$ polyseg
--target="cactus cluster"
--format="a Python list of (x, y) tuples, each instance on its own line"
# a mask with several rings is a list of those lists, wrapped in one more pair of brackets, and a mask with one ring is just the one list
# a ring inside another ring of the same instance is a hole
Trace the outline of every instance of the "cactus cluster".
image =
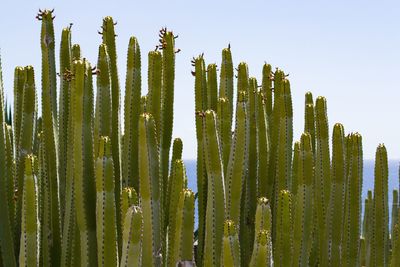
[[(92, 65), (84, 56), (78, 44), (72, 44), (71, 24), (61, 31), (59, 66), (56, 66), (55, 54), (54, 13), (49, 10), (40, 10), (37, 19), (41, 21), (40, 39), (42, 56), (41, 87), (41, 115), (39, 111), (33, 66), (15, 67), (13, 105), (5, 102), (0, 63), (0, 266), (224, 266), (400, 266), (399, 191), (393, 190), (392, 219), (389, 227), (388, 165), (386, 148), (382, 144), (377, 147), (374, 190), (368, 192), (363, 219), (361, 202), (363, 159), (361, 134), (355, 133), (345, 134), (343, 125), (335, 123), (330, 143), (326, 99), (321, 97), (314, 98), (309, 91), (305, 96), (304, 131), (299, 141), (293, 142), (293, 114), (290, 83), (286, 74), (280, 68), (273, 71), (270, 64), (263, 65), (261, 85), (250, 76), (247, 63), (240, 63), (235, 71), (230, 47), (223, 49), (220, 70), (215, 63), (206, 65), (203, 54), (193, 59), (195, 82), (195, 118), (197, 141), (197, 194), (189, 190), (185, 165), (182, 159), (182, 139), (172, 139), (175, 65), (176, 35), (164, 28), (159, 33), (160, 41), (155, 50), (148, 53), (148, 92), (143, 96), (141, 72), (141, 53), (138, 40), (131, 36), (128, 46), (123, 121), (121, 115), (121, 93), (117, 65), (115, 24), (111, 16), (103, 19), (97, 63)], [(195, 230), (195, 200), (197, 204), (198, 229)]]

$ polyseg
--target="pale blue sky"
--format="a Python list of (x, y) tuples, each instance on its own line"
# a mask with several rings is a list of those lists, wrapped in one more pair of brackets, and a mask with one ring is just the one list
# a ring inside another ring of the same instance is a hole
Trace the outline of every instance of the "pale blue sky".
[(117, 44), (120, 79), (123, 89), (125, 77), (126, 51), (129, 37), (134, 34), (139, 40), (142, 53), (143, 92), (147, 92), (147, 52), (153, 49), (158, 41), (158, 30), (165, 25), (179, 35), (176, 44), (183, 51), (177, 55), (176, 64), (174, 136), (180, 136), (184, 142), (184, 158), (195, 158), (196, 148), (194, 117), (194, 79), (191, 75), (190, 58), (204, 52), (207, 63), (220, 63), (222, 49), (231, 43), (234, 65), (244, 60), (248, 63), (251, 76), (261, 79), (261, 69), (264, 61), (289, 73), (293, 92), (295, 140), (299, 137), (303, 128), (304, 93), (310, 89), (315, 96), (322, 95), (327, 96), (329, 122), (331, 126), (336, 122), (343, 122), (346, 132), (357, 131), (363, 135), (364, 158), (373, 158), (376, 146), (382, 142), (386, 144), (391, 160), (400, 158), (400, 51), (400, 5), (393, 1), (175, 1), (144, 1), (140, 4), (129, 1), (70, 1), (2, 1), (0, 11), (0, 45), (6, 94), (8, 98), (12, 98), (13, 70), (16, 65), (33, 65), (36, 70), (37, 86), (40, 90), (40, 48), (39, 43), (40, 23), (34, 18), (38, 8), (55, 8), (56, 40), (58, 44), (62, 28), (73, 22), (73, 43), (81, 44), (83, 55), (95, 65), (97, 57), (97, 49), (101, 39), (97, 32), (104, 16), (111, 15), (118, 23), (116, 30), (118, 34)]

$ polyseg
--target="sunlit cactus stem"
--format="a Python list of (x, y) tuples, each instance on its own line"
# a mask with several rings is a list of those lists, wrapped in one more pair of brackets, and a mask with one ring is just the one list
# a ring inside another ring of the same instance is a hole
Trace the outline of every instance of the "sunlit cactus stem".
[[(346, 167), (345, 156), (346, 148), (344, 130), (343, 126), (337, 122), (333, 127), (332, 144), (332, 167), (331, 171), (332, 179), (330, 203), (327, 215), (328, 225), (328, 237), (330, 242), (329, 261), (330, 266), (339, 266), (341, 263), (341, 245), (344, 227), (343, 227), (345, 207), (346, 173)], [(359, 193), (358, 191), (353, 191), (351, 195)], [(354, 176), (349, 179), (355, 178), (356, 179), (360, 177)], [(354, 164), (358, 164), (357, 160)]]
[(124, 184), (127, 186), (133, 186), (137, 192), (139, 189), (138, 166), (138, 121), (140, 112), (141, 90), (141, 59), (140, 48), (137, 39), (134, 37), (130, 37), (128, 48), (126, 84), (125, 92), (124, 115), (124, 134), (122, 150), (123, 152), (122, 163)]
[(92, 76), (90, 64), (85, 60), (73, 61), (72, 70), (74, 77), (71, 84), (72, 92), (72, 103), (71, 107), (72, 117), (71, 126), (73, 130), (73, 168), (74, 190), (74, 198), (76, 210), (76, 215), (80, 238), (80, 246), (81, 266), (92, 266), (97, 263), (96, 228), (96, 205), (94, 167), (93, 134), (93, 99)]
[(36, 179), (33, 172), (33, 155), (28, 155), (25, 160), (24, 177), (24, 182), (22, 198), (21, 228), (21, 235), (19, 259), (19, 266), (39, 266), (39, 245), (38, 241), (39, 223), (38, 213), (37, 190)]
[(175, 214), (175, 228), (174, 235), (175, 235), (173, 240), (174, 244), (173, 256), (172, 261), (172, 267), (176, 266), (178, 261), (193, 261), (194, 257), (193, 252), (193, 246), (189, 245), (193, 243), (194, 214), (194, 201), (195, 203), (194, 193), (189, 189), (185, 189), (181, 191)]
[(139, 182), (141, 202), (141, 206), (143, 214), (143, 243), (142, 258), (141, 262), (143, 266), (153, 266), (161, 263), (162, 259), (160, 258), (162, 250), (161, 245), (161, 200), (160, 189), (161, 183), (159, 173), (159, 156), (157, 147), (158, 147), (155, 129), (155, 123), (153, 118), (150, 114), (144, 113), (139, 118)]
[(148, 54), (148, 75), (147, 79), (148, 85), (148, 112), (152, 114), (155, 120), (158, 139), (158, 143), (160, 140), (161, 121), (160, 115), (161, 117), (161, 98), (162, 76), (162, 56), (161, 52), (157, 51), (150, 51)]
[(206, 218), (204, 256), (203, 266), (220, 266), (223, 231), (223, 227), (225, 212), (225, 195), (224, 180), (219, 148), (219, 142), (216, 127), (216, 119), (215, 112), (211, 110), (207, 110), (206, 112), (202, 113), (204, 142), (205, 159), (208, 179), (208, 186)]
[(42, 101), (43, 134), (45, 167), (45, 174), (49, 184), (49, 220), (45, 223), (49, 224), (42, 228), (45, 231), (43, 236), (50, 237), (43, 245), (46, 252), (44, 256), (44, 265), (58, 266), (60, 264), (61, 250), (61, 238), (59, 200), (59, 195), (57, 161), (58, 156), (57, 149), (58, 135), (57, 104), (55, 54), (55, 44), (53, 20), (54, 18), (53, 11), (45, 10), (39, 13), (38, 17), (41, 21), (41, 37), (42, 63)]
[(235, 129), (232, 141), (232, 148), (225, 179), (226, 199), (226, 217), (234, 222), (237, 228), (240, 224), (241, 208), (241, 200), (244, 181), (246, 170), (248, 156), (249, 136), (249, 129), (248, 125), (249, 123), (247, 115), (248, 111), (248, 101), (246, 92), (241, 92), (237, 101), (236, 112), (236, 118)]
[(292, 197), (290, 191), (286, 190), (281, 190), (278, 196), (276, 209), (276, 214), (277, 218), (275, 228), (276, 226), (276, 234), (274, 246), (274, 266), (281, 266), (283, 267), (292, 265), (293, 235), (292, 237), (293, 231), (292, 208)]
[(117, 234), (116, 206), (115, 203), (114, 190), (115, 182), (113, 161), (111, 153), (111, 143), (109, 137), (101, 137), (100, 139), (98, 155), (95, 165), (96, 185), (96, 215), (97, 257), (99, 266), (117, 266), (119, 261), (118, 255)]
[(388, 166), (386, 147), (382, 144), (377, 147), (375, 158), (375, 171), (374, 190), (372, 214), (372, 232), (370, 262), (371, 266), (386, 266), (388, 258), (388, 225)]
[(4, 96), (2, 75), (1, 60), (0, 61), (0, 158), (4, 160), (0, 160), (0, 200), (2, 204), (0, 207), (0, 212), (2, 215), (0, 218), (0, 240), (1, 256), (3, 264), (10, 267), (17, 266), (15, 255), (14, 246), (14, 242), (13, 233), (11, 225), (13, 218), (10, 217), (8, 201), (8, 195), (6, 183), (7, 179), (7, 174), (11, 170), (7, 170), (7, 165), (5, 161), (6, 155), (5, 156), (6, 150), (5, 144), (6, 132), (5, 126), (4, 101)]
[(295, 197), (293, 217), (294, 221), (293, 244), (293, 266), (309, 266), (309, 259), (313, 238), (312, 234), (314, 225), (311, 223), (315, 214), (314, 212), (313, 193), (314, 166), (311, 137), (309, 133), (303, 133), (300, 142), (298, 163), (297, 170), (298, 188)]
[(273, 266), (272, 263), (272, 241), (270, 232), (266, 230), (259, 230), (255, 235), (255, 244), (253, 248), (253, 251), (251, 259), (249, 266), (252, 267), (268, 267)]
[(237, 227), (233, 221), (229, 220), (225, 220), (224, 227), (224, 232), (222, 249), (221, 256), (221, 265), (224, 266), (240, 267), (240, 247), (238, 234)]
[(120, 267), (137, 267), (141, 266), (142, 242), (142, 235), (143, 223), (142, 210), (137, 206), (131, 206), (127, 211), (124, 217), (123, 238), (122, 252), (121, 255)]

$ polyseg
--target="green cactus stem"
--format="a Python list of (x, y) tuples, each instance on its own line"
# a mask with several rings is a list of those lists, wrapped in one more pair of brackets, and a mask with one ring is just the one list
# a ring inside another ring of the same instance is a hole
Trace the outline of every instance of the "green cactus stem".
[(248, 115), (247, 117), (248, 107), (248, 100), (245, 92), (241, 92), (237, 101), (235, 130), (233, 136), (231, 153), (225, 179), (226, 191), (226, 217), (234, 222), (237, 227), (239, 227), (240, 221), (242, 188), (243, 188), (245, 174), (246, 174), (248, 154), (249, 138)]
[(138, 121), (140, 112), (141, 90), (141, 59), (140, 48), (137, 39), (134, 37), (130, 37), (128, 48), (126, 81), (124, 111), (124, 125), (123, 154), (122, 160), (123, 166), (123, 178), (126, 186), (133, 186), (137, 192), (139, 190), (138, 165)]
[[(345, 207), (346, 174), (345, 149), (346, 148), (345, 141), (344, 128), (342, 124), (336, 123), (333, 128), (332, 143), (332, 166), (331, 173), (332, 179), (331, 192), (331, 197), (327, 216), (328, 224), (328, 238), (330, 243), (329, 248), (329, 266), (341, 266), (341, 244), (343, 233), (343, 227)], [(357, 191), (351, 193), (352, 195), (357, 192)], [(358, 176), (354, 176), (354, 178), (359, 178)]]
[(177, 260), (179, 260), (175, 257), (176, 243), (175, 237), (176, 239), (177, 223), (177, 212), (178, 206), (180, 199), (182, 190), (186, 187), (187, 182), (186, 171), (183, 161), (179, 159), (177, 159), (172, 166), (173, 170), (173, 174), (170, 176), (171, 184), (170, 191), (168, 212), (165, 213), (168, 215), (168, 266), (175, 266)]
[(37, 190), (36, 180), (33, 171), (33, 155), (26, 155), (25, 164), (24, 173), (25, 171), (22, 199), (21, 228), (20, 252), (19, 255), (19, 262), (20, 266), (39, 266), (39, 247), (38, 240), (39, 222), (38, 213)]
[(209, 64), (207, 67), (207, 104), (208, 104), (207, 108), (210, 109), (214, 110), (216, 113), (217, 109), (218, 90), (217, 79), (217, 65), (215, 64)]
[(292, 233), (293, 231), (292, 208), (292, 197), (290, 191), (286, 190), (281, 190), (278, 196), (276, 209), (276, 214), (277, 218), (275, 228), (276, 226), (276, 236), (274, 246), (274, 266), (291, 266), (293, 258), (292, 259), (293, 239)]
[(174, 234), (173, 243), (174, 241), (173, 257), (171, 261), (172, 265), (169, 266), (176, 266), (177, 262), (182, 261), (193, 261), (193, 247), (189, 244), (193, 244), (194, 212), (194, 201), (195, 203), (194, 193), (189, 189), (184, 189), (180, 194), (179, 201), (178, 201), (175, 215), (176, 219), (175, 220)]
[(223, 231), (223, 225), (225, 213), (225, 196), (224, 179), (222, 171), (222, 167), (219, 148), (219, 142), (216, 127), (216, 117), (215, 112), (211, 110), (208, 110), (201, 115), (203, 120), (204, 149), (208, 181), (208, 186), (206, 220), (204, 254), (204, 266), (220, 266)]
[(98, 157), (95, 164), (96, 184), (96, 209), (97, 253), (97, 258), (100, 266), (118, 266), (118, 254), (116, 209), (114, 191), (115, 193), (115, 183), (114, 170), (111, 147), (111, 140), (107, 137), (101, 137), (100, 139)]
[(148, 54), (148, 80), (147, 78), (148, 84), (148, 112), (152, 114), (155, 120), (158, 139), (158, 142), (160, 142), (161, 118), (160, 119), (161, 113), (161, 98), (162, 76), (162, 54), (158, 51), (150, 51)]
[(256, 233), (255, 238), (255, 243), (251, 259), (249, 266), (252, 267), (268, 267), (272, 266), (272, 244), (271, 235), (269, 231), (265, 230), (261, 230)]
[(196, 171), (198, 196), (198, 234), (197, 257), (196, 261), (199, 266), (202, 266), (203, 260), (204, 243), (205, 233), (205, 224), (207, 201), (207, 177), (205, 161), (204, 146), (204, 139), (202, 125), (202, 119), (201, 114), (206, 108), (206, 88), (204, 80), (205, 80), (205, 65), (203, 56), (199, 56), (191, 61), (196, 70), (192, 73), (195, 77), (195, 115), (196, 127), (197, 149)]
[(313, 239), (312, 232), (313, 234), (313, 227), (312, 223), (314, 215), (313, 190), (314, 171), (313, 170), (314, 167), (311, 137), (309, 133), (303, 133), (300, 140), (299, 154), (297, 172), (298, 186), (297, 193), (295, 196), (294, 210), (293, 215), (294, 221), (293, 244), (293, 266), (309, 266), (309, 257), (311, 250)]
[(305, 95), (305, 107), (304, 122), (305, 120), (304, 128), (304, 132), (308, 132), (311, 136), (312, 146), (314, 154), (315, 154), (316, 145), (315, 140), (315, 123), (314, 104), (313, 97), (311, 92), (307, 92)]
[[(12, 219), (9, 215), (8, 195), (7, 188), (7, 175), (10, 171), (7, 167), (6, 160), (0, 160), (0, 199), (1, 203), (3, 203), (0, 207), (0, 212), (2, 215), (0, 218), (0, 243), (2, 263), (6, 266), (11, 266), (9, 267), (17, 266), (15, 257), (14, 248), (14, 242), (13, 233), (11, 225), (12, 223)], [(5, 124), (5, 117), (3, 103), (4, 105), (4, 93), (2, 76), (1, 59), (0, 62), (0, 158), (5, 159), (6, 157), (5, 137), (6, 133)]]
[(317, 233), (319, 254), (318, 256), (319, 262), (323, 266), (328, 265), (328, 228), (326, 223), (329, 204), (329, 195), (331, 182), (330, 173), (331, 166), (330, 166), (329, 143), (329, 135), (326, 100), (323, 96), (316, 99), (315, 111), (316, 125), (316, 141), (315, 164), (315, 195), (314, 203), (316, 203)]
[(123, 234), (123, 238), (122, 253), (121, 258), (120, 267), (129, 267), (127, 266), (137, 267), (141, 266), (142, 242), (142, 236), (143, 222), (142, 211), (139, 206), (134, 205), (129, 208), (126, 213), (124, 221)]
[(73, 61), (72, 68), (74, 78), (71, 85), (72, 91), (72, 104), (71, 108), (72, 114), (72, 119), (71, 123), (73, 131), (73, 156), (74, 198), (76, 210), (76, 215), (80, 238), (81, 256), (81, 266), (92, 266), (97, 263), (96, 240), (96, 202), (94, 170), (93, 132), (93, 99), (92, 74), (90, 64), (85, 60)]
[(141, 201), (141, 206), (143, 214), (143, 245), (142, 258), (141, 262), (143, 266), (153, 266), (161, 263), (162, 250), (161, 245), (161, 202), (160, 189), (161, 183), (159, 173), (159, 158), (157, 141), (155, 129), (155, 123), (151, 114), (146, 113), (139, 116), (139, 182)]
[(58, 156), (57, 149), (58, 131), (57, 127), (58, 123), (57, 118), (57, 104), (55, 54), (55, 44), (53, 20), (53, 11), (45, 10), (39, 13), (38, 18), (42, 21), (41, 34), (42, 66), (42, 108), (43, 128), (44, 156), (46, 164), (45, 170), (45, 174), (49, 183), (49, 200), (50, 202), (49, 225), (44, 227), (44, 236), (50, 238), (43, 245), (48, 248), (49, 253), (47, 257), (50, 261), (44, 263), (46, 266), (49, 262), (53, 266), (57, 266), (60, 264), (61, 250), (61, 237), (60, 222), (59, 197), (57, 161)]
[(60, 74), (59, 72), (60, 80), (59, 107), (59, 119), (58, 130), (59, 136), (58, 149), (59, 153), (58, 162), (58, 169), (60, 188), (60, 205), (61, 221), (64, 225), (64, 218), (66, 198), (66, 177), (68, 140), (70, 109), (70, 80), (68, 75), (71, 73), (71, 26), (63, 29), (62, 31), (60, 49)]
[[(112, 153), (114, 165), (114, 173), (116, 181), (115, 184), (116, 196), (115, 194), (117, 209), (118, 211), (120, 207), (119, 205), (121, 186), (121, 168), (120, 157), (121, 159), (120, 150), (121, 152), (120, 143), (120, 131), (121, 133), (120, 124), (120, 88), (119, 81), (117, 64), (116, 43), (115, 24), (112, 17), (108, 16), (103, 18), (102, 31), (102, 43), (106, 45), (108, 56), (109, 54), (109, 70), (111, 81), (111, 119), (112, 117), (111, 126), (112, 132), (110, 137), (112, 144)], [(120, 229), (118, 229), (118, 236), (120, 236)]]
[(273, 187), (273, 181), (268, 175), (268, 170), (270, 163), (270, 141), (268, 119), (266, 112), (266, 100), (263, 92), (259, 90), (257, 97), (257, 109), (256, 113), (257, 123), (257, 151), (258, 155), (257, 174), (257, 193), (258, 197), (266, 197), (269, 199), (271, 199)]
[(221, 265), (224, 266), (240, 267), (240, 247), (238, 234), (237, 227), (233, 221), (231, 220), (225, 220), (224, 225), (224, 232), (222, 249), (221, 258)]
[(98, 53), (97, 70), (97, 83), (96, 106), (95, 112), (94, 131), (94, 150), (97, 154), (98, 149), (99, 139), (100, 136), (112, 136), (112, 112), (109, 111), (112, 109), (111, 87), (110, 68), (110, 60), (108, 55), (107, 48), (105, 44), (100, 44)]
[[(132, 187), (124, 187), (121, 193), (121, 218), (125, 218), (126, 213), (129, 208), (133, 205), (137, 206), (139, 205), (139, 201), (138, 196), (134, 188)], [(123, 229), (123, 225), (124, 221), (123, 219), (121, 222), (121, 229)]]
[[(23, 96), (24, 90), (24, 86), (26, 79), (26, 72), (23, 67), (16, 67), (14, 71), (14, 108), (13, 106), (14, 112), (14, 118), (13, 122), (14, 128), (14, 138), (15, 150), (19, 152), (19, 144), (21, 124), (22, 114)], [(4, 106), (5, 110), (7, 109), (6, 105)]]
[(389, 234), (388, 225), (388, 166), (386, 147), (382, 144), (377, 147), (375, 158), (375, 169), (374, 192), (372, 214), (372, 224), (371, 255), (371, 266), (386, 266), (388, 257), (388, 238)]
[(232, 124), (234, 99), (233, 98), (233, 69), (232, 56), (231, 52), (230, 47), (222, 49), (222, 57), (220, 74), (219, 93), (217, 106), (218, 120), (218, 125), (220, 137), (223, 162), (224, 170), (224, 174), (226, 174), (227, 167), (230, 153), (232, 134), (231, 135)]

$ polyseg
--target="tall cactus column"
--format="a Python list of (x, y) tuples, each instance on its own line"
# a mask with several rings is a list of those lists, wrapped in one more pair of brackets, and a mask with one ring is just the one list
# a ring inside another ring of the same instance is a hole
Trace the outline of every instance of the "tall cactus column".
[(141, 200), (141, 204), (143, 215), (143, 243), (142, 259), (141, 261), (143, 266), (158, 266), (161, 262), (160, 253), (162, 252), (161, 241), (161, 222), (160, 218), (161, 212), (161, 200), (160, 189), (161, 183), (159, 173), (159, 160), (158, 147), (155, 129), (155, 123), (153, 117), (149, 114), (144, 113), (140, 116), (139, 121), (139, 183)]
[(46, 164), (45, 169), (45, 174), (49, 182), (49, 197), (50, 205), (48, 225), (43, 226), (43, 236), (50, 240), (45, 240), (43, 244), (47, 259), (44, 265), (58, 266), (60, 262), (61, 250), (61, 239), (59, 199), (57, 160), (57, 143), (58, 137), (57, 104), (55, 54), (55, 44), (53, 20), (54, 19), (52, 11), (46, 10), (39, 13), (38, 18), (42, 21), (41, 36), (42, 64), (42, 110), (43, 126), (44, 156)]
[[(14, 240), (11, 225), (12, 218), (10, 218), (8, 200), (6, 186), (7, 174), (10, 170), (7, 170), (7, 165), (5, 160), (0, 160), (0, 199), (1, 203), (3, 203), (0, 207), (0, 212), (2, 215), (0, 218), (0, 240), (1, 256), (4, 264), (11, 267), (16, 266), (16, 261), (14, 251)], [(6, 143), (5, 145), (6, 136), (4, 108), (3, 106), (4, 102), (3, 95), (3, 84), (2, 77), (1, 60), (0, 63), (0, 159), (6, 159)]]
[(223, 234), (225, 207), (225, 195), (224, 180), (219, 148), (219, 141), (217, 136), (215, 112), (210, 110), (209, 110), (202, 114), (203, 118), (204, 150), (208, 181), (208, 186), (206, 218), (204, 257), (204, 266), (220, 266), (222, 240)]

